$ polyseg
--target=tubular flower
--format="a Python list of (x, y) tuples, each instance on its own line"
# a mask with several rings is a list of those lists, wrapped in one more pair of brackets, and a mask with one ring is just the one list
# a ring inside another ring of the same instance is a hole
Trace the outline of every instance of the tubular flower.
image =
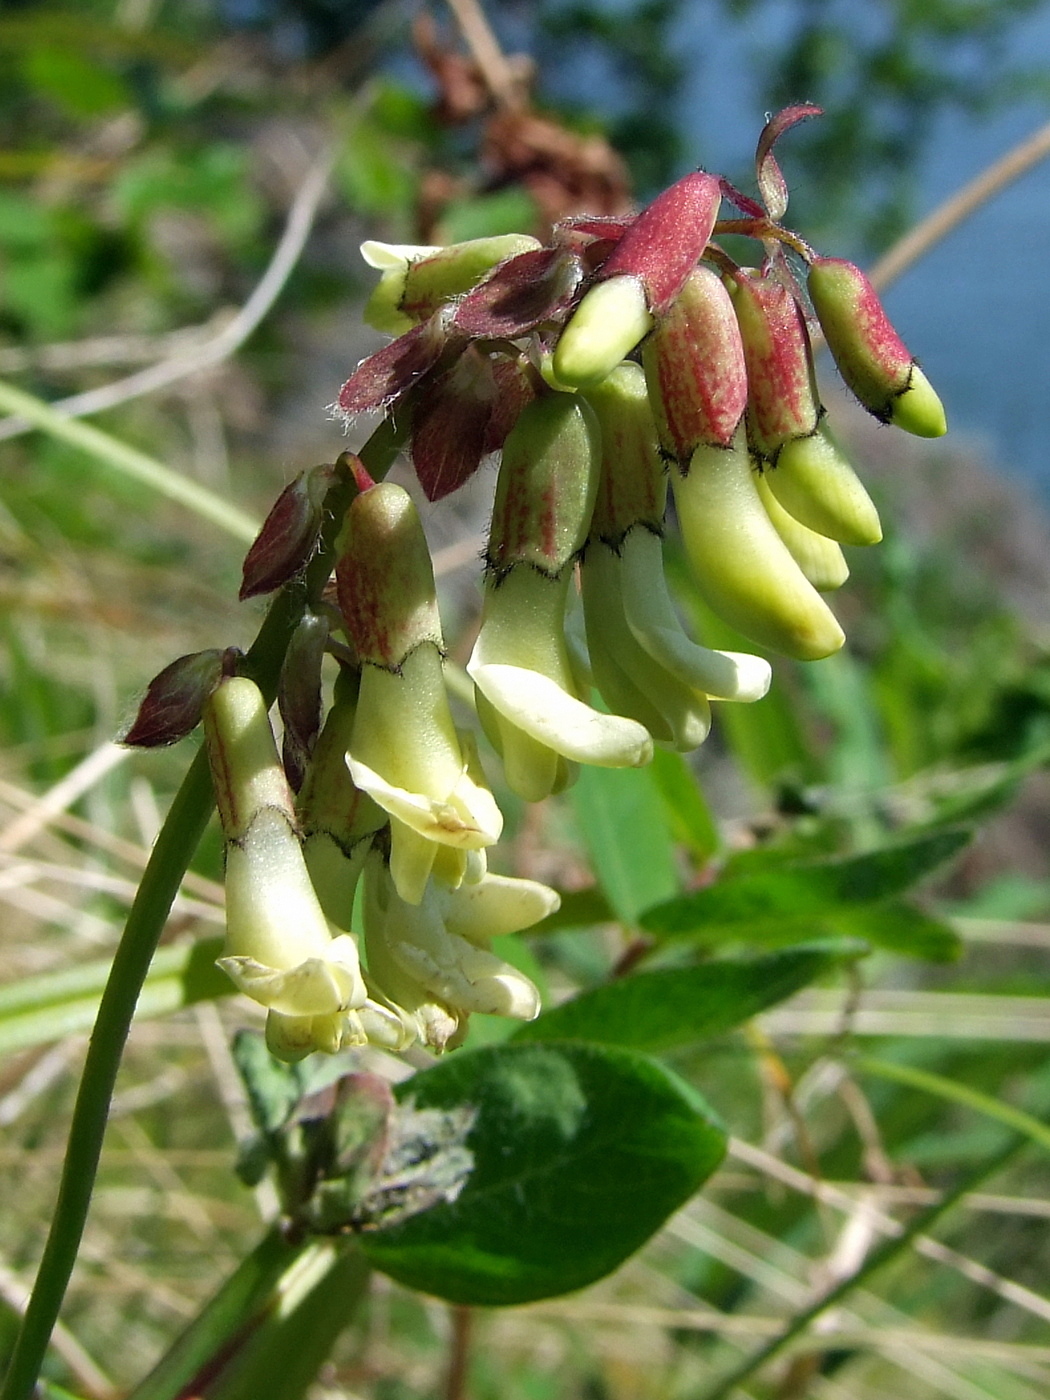
[(742, 430), (731, 449), (704, 448), (694, 454), (688, 473), (671, 477), (685, 547), (697, 585), (712, 608), (724, 619), (754, 641), (803, 660), (815, 660), (840, 649), (845, 637), (836, 619), (805, 576), (774, 527), (760, 495)]
[(354, 939), (343, 932), (333, 935), (310, 881), (298, 836), (292, 796), (279, 761), (264, 702), (256, 684), (245, 678), (228, 678), (219, 685), (205, 705), (204, 718), (210, 764), (226, 846), (227, 941), (219, 964), (241, 991), (267, 1008), (270, 1015), (279, 1018), (305, 1048), (335, 1049), (354, 1033), (347, 1015), (364, 1006), (367, 996)]
[(711, 651), (693, 644), (679, 625), (663, 574), (661, 537), (666, 487), (644, 375), (639, 366), (624, 363), (586, 396), (598, 418), (602, 433), (602, 475), (581, 575), (588, 645), (595, 682), (610, 707), (643, 723), (656, 740), (686, 751), (704, 741), (710, 727), (709, 698), (756, 699), (769, 688), (769, 664), (757, 657)]
[(565, 614), (575, 558), (584, 544), (597, 486), (599, 462), (598, 427), (588, 406), (573, 396), (549, 393), (527, 405), (504, 445), (488, 548), (484, 608), (479, 636), (467, 669), (474, 682), (482, 724), (503, 759), (508, 785), (526, 800), (538, 800), (564, 786), (571, 776), (569, 762), (587, 762), (609, 767), (638, 766), (652, 758), (651, 737), (640, 723), (597, 711), (577, 695), (565, 639)]
[(365, 866), (365, 939), (370, 977), (403, 1012), (423, 1043), (442, 1050), (464, 1025), (472, 1011), (531, 1021), (540, 1011), (539, 991), (526, 976), (490, 951), (491, 938), (531, 926), (558, 907), (558, 894), (537, 882), (485, 875), (478, 882), (465, 882), (454, 888), (434, 878), (418, 905), (402, 900), (379, 853), (372, 854)]
[(503, 818), (476, 768), (467, 762), (452, 720), (443, 676), (443, 645), (429, 552), (416, 510), (405, 490), (385, 482), (361, 492), (348, 511), (336, 573), (340, 607), (363, 667), (347, 759), (353, 783), (391, 817), (391, 870), (400, 895), (418, 904), (440, 847), (451, 847), (461, 855), (458, 864), (461, 879), (466, 853), (492, 844), (500, 834)]

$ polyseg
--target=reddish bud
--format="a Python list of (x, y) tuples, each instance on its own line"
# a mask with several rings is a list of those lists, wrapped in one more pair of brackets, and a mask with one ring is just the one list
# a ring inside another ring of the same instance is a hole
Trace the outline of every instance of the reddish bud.
[(811, 434), (817, 426), (819, 409), (811, 349), (804, 317), (791, 291), (777, 280), (746, 270), (735, 271), (728, 284), (741, 333), (748, 381), (748, 428), (753, 448), (762, 456), (772, 459), (786, 441)]
[(568, 308), (583, 275), (579, 258), (561, 248), (551, 247), (526, 252), (508, 260), (458, 303), (453, 315), (453, 325), (458, 332), (473, 337), (513, 339), (552, 319)]
[(334, 478), (332, 466), (319, 466), (300, 474), (281, 492), (244, 560), (239, 596), (241, 601), (276, 590), (301, 570), (313, 554), (322, 526), (324, 497)]
[(204, 704), (226, 674), (231, 672), (240, 654), (235, 648), (224, 651), (216, 649), (203, 651), (178, 658), (161, 671), (150, 683), (133, 722), (121, 740), (127, 746), (148, 748), (170, 745), (189, 734), (201, 720)]
[(698, 170), (676, 182), (644, 209), (629, 226), (599, 270), (598, 276), (601, 281), (623, 274), (641, 278), (649, 310), (659, 315), (666, 312), (677, 296), (689, 273), (703, 253), (714, 227), (721, 199), (719, 178)]
[(691, 272), (677, 300), (643, 345), (643, 364), (662, 449), (685, 469), (698, 446), (730, 445), (747, 405), (748, 384), (741, 336), (731, 298), (718, 276), (707, 267), (699, 266)]
[(336, 405), (339, 411), (348, 418), (364, 412), (385, 407), (411, 389), (436, 363), (447, 345), (449, 311), (441, 309), (426, 321), (410, 330), (364, 360), (341, 388)]
[(861, 403), (880, 421), (894, 423), (919, 436), (936, 437), (946, 432), (945, 414), (936, 395), (890, 322), (874, 288), (861, 269), (842, 259), (817, 258), (809, 271), (808, 288), (817, 316), (842, 377)]

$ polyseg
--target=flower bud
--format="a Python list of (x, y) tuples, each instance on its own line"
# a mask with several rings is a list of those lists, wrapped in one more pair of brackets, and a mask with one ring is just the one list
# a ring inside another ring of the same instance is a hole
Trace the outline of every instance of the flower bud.
[(150, 683), (133, 722), (120, 741), (126, 746), (150, 748), (172, 744), (190, 733), (201, 720), (204, 704), (221, 680), (226, 669), (240, 653), (233, 650), (210, 649), (178, 658), (163, 669)]
[[(654, 661), (641, 645), (627, 623), (623, 595), (622, 560), (617, 550), (595, 539), (589, 547), (582, 570), (582, 591), (590, 661), (596, 685), (613, 712), (642, 724), (654, 740), (682, 751), (690, 751), (706, 740), (711, 724), (711, 711), (705, 693), (689, 687)], [(634, 536), (646, 533), (641, 526), (624, 540), (624, 549)]]
[[(663, 579), (661, 533), (667, 481), (659, 456), (645, 378), (638, 366), (624, 363), (585, 396), (597, 412), (602, 432), (602, 476), (581, 576), (589, 654), (595, 682), (611, 709), (644, 725), (656, 740), (686, 752), (702, 742), (710, 729), (709, 683), (735, 693), (740, 688), (734, 659), (695, 646), (679, 627)], [(628, 574), (626, 561), (645, 557), (647, 565)], [(762, 691), (768, 686), (768, 666), (757, 658), (747, 658), (767, 672)]]
[(440, 305), (467, 292), (500, 263), (527, 250), (540, 248), (537, 240), (527, 235), (512, 234), (477, 239), (444, 247), (425, 247), (386, 244), (371, 239), (363, 243), (360, 251), (366, 263), (382, 272), (381, 281), (371, 294), (364, 311), (364, 319), (377, 330), (400, 335), (417, 321), (424, 319)]
[(482, 848), (498, 839), (503, 820), (491, 794), (466, 762), (452, 720), (443, 674), (443, 645), (429, 550), (417, 513), (406, 491), (391, 483), (381, 483), (358, 496), (349, 508), (337, 570), (338, 597), (347, 626), (364, 665), (347, 761), (355, 784), (391, 816), (391, 867), (401, 898), (418, 903), (441, 844), (463, 851)]
[(597, 275), (602, 281), (626, 275), (639, 279), (644, 287), (646, 307), (655, 315), (663, 315), (670, 309), (690, 272), (702, 255), (713, 230), (721, 201), (721, 185), (718, 177), (698, 170), (677, 181), (653, 200), (624, 231)]
[[(241, 991), (282, 1016), (297, 1018), (333, 1018), (362, 1004), (367, 997), (354, 940), (344, 933), (333, 938), (309, 878), (295, 826), (291, 793), (280, 765), (264, 702), (258, 688), (247, 678), (229, 678), (209, 698), (204, 717), (209, 758), (226, 845), (226, 944), (219, 964)], [(318, 1022), (319, 1040), (313, 1048), (330, 1048), (335, 1021)]]
[(333, 466), (323, 465), (299, 474), (280, 494), (245, 558), (239, 597), (241, 601), (270, 592), (281, 586), (304, 568), (315, 550), (322, 528), (324, 498), (335, 477)]
[(585, 387), (599, 382), (648, 334), (654, 323), (647, 301), (644, 284), (639, 277), (625, 275), (596, 283), (587, 291), (562, 331), (554, 351), (552, 369), (557, 382), (569, 388)]
[(813, 660), (834, 653), (844, 642), (842, 628), (802, 572), (772, 525), (759, 494), (742, 430), (731, 449), (703, 448), (695, 452), (687, 476), (671, 476), (684, 544), (697, 585), (712, 609), (727, 622), (754, 641), (800, 659)]
[(942, 436), (947, 429), (943, 406), (922, 371), (894, 330), (870, 281), (858, 267), (842, 259), (817, 258), (811, 266), (808, 279), (809, 294), (832, 355), (845, 382), (863, 405), (880, 421), (892, 423), (922, 438)]
[(881, 524), (875, 507), (861, 481), (829, 435), (822, 420), (812, 435), (787, 442), (778, 453), (775, 464), (764, 477), (773, 495), (796, 520), (821, 534), (845, 544), (872, 545), (882, 538)]
[(663, 541), (647, 530), (634, 530), (624, 541), (620, 556), (624, 613), (631, 632), (649, 657), (681, 682), (715, 700), (750, 703), (762, 698), (768, 691), (773, 675), (768, 661), (752, 654), (714, 650), (698, 645), (684, 632), (668, 589), (663, 566)]
[(748, 379), (748, 435), (757, 454), (773, 460), (782, 446), (793, 438), (808, 436), (818, 426), (819, 408), (810, 344), (803, 314), (790, 290), (774, 278), (740, 268), (727, 281), (740, 329)]
[(514, 233), (480, 238), (446, 246), (408, 263), (405, 274), (404, 290), (399, 309), (416, 320), (423, 319), (439, 306), (468, 292), (509, 260), (531, 251), (539, 251), (541, 246), (538, 240), (528, 235)]
[(642, 358), (662, 450), (681, 465), (687, 465), (697, 446), (729, 446), (745, 410), (749, 389), (739, 326), (730, 297), (719, 277), (710, 269), (700, 265), (691, 271), (678, 297), (643, 345)]
[(775, 529), (809, 582), (820, 592), (835, 591), (849, 578), (849, 569), (840, 546), (834, 541), (802, 524), (785, 510), (771, 490), (769, 483), (769, 472), (755, 478), (758, 493)]

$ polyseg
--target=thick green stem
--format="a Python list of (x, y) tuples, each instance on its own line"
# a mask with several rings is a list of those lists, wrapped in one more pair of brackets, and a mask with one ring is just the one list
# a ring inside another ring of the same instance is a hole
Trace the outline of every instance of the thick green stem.
[[(138, 997), (172, 903), (212, 811), (213, 799), (206, 757), (202, 750), (196, 756), (172, 804), (151, 855), (117, 949), (90, 1043), (71, 1123), (58, 1198), (43, 1256), (0, 1395), (0, 1400), (30, 1400), (78, 1252), (90, 1204), (113, 1088)], [(272, 702), (288, 640), (309, 600), (317, 600), (333, 566), (334, 540), (346, 508), (357, 488), (348, 474), (329, 491), (326, 522), (320, 548), (302, 579), (287, 586), (274, 600), (243, 666)], [(373, 478), (383, 477), (396, 455), (400, 440), (396, 425), (385, 419), (360, 454)]]

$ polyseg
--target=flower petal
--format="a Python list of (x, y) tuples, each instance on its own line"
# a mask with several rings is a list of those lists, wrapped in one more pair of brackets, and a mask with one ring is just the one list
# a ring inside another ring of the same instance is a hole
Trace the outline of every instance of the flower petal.
[(632, 720), (602, 713), (573, 697), (547, 676), (516, 666), (491, 663), (468, 668), (477, 687), (494, 708), (530, 736), (568, 759), (608, 767), (636, 767), (649, 763), (653, 754), (652, 739), (644, 726)]

